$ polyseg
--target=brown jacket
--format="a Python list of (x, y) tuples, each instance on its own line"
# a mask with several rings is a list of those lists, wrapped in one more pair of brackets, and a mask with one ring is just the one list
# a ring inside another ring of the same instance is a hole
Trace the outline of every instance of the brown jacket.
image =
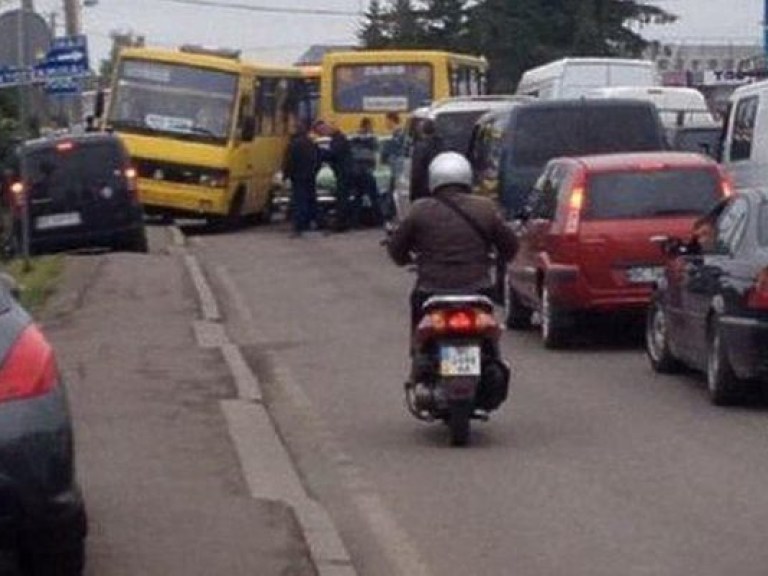
[[(477, 290), (491, 287), (490, 268), (490, 248), (471, 225), (451, 208), (433, 196), (416, 201), (399, 227), (395, 230), (388, 246), (390, 257), (399, 265), (405, 265), (415, 260), (418, 268), (417, 288), (426, 291)], [(504, 222), (494, 203), (489, 199), (468, 194), (458, 187), (446, 186), (437, 192), (460, 207), (465, 212), (480, 226), (501, 260), (508, 261), (515, 255), (517, 243), (513, 230)]]

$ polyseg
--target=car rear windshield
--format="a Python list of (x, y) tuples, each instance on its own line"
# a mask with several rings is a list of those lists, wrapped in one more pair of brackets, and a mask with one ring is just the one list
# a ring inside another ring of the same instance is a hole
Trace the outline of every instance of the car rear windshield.
[(605, 153), (660, 150), (664, 144), (659, 121), (649, 106), (607, 106), (591, 107), (568, 106), (563, 108), (521, 109), (508, 142), (511, 146), (510, 159), (515, 166), (542, 166), (554, 157)]
[(122, 151), (116, 143), (110, 142), (84, 143), (71, 142), (30, 152), (26, 161), (25, 172), (32, 194), (41, 193), (54, 197), (64, 194), (72, 190), (79, 190), (108, 185), (114, 185), (121, 176), (124, 162)]
[(721, 199), (721, 187), (717, 173), (710, 169), (668, 169), (666, 170), (598, 173), (590, 176), (588, 181), (587, 202), (584, 215), (585, 219), (631, 219), (671, 217), (703, 214)]
[(465, 154), (468, 150), (475, 123), (485, 111), (468, 111), (466, 112), (454, 112), (441, 114), (437, 115), (435, 121), (437, 132), (442, 141), (442, 146), (444, 150), (450, 150)]

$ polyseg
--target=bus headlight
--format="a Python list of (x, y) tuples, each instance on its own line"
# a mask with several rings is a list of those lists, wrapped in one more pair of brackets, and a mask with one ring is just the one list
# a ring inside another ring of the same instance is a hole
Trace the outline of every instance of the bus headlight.
[(205, 170), (200, 172), (199, 183), (202, 186), (213, 188), (226, 188), (228, 184), (229, 175), (227, 171), (223, 170)]

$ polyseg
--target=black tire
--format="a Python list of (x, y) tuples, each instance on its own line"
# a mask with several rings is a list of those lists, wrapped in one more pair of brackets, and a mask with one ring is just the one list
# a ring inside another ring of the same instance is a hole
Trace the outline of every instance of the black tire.
[(519, 297), (512, 288), (507, 280), (504, 284), (503, 298), (503, 302), (505, 313), (505, 325), (512, 330), (525, 330), (531, 328), (532, 311), (530, 308), (523, 305)]
[(20, 559), (21, 576), (82, 576), (85, 564), (85, 543), (81, 540), (79, 544), (71, 549), (50, 553), (22, 553)]
[(649, 306), (647, 314), (645, 336), (646, 352), (653, 370), (658, 373), (673, 373), (679, 371), (680, 367), (680, 363), (671, 353), (668, 340), (668, 327), (666, 314), (663, 308), (659, 302), (653, 300)]
[(541, 335), (544, 346), (548, 349), (558, 349), (563, 347), (568, 343), (569, 337), (569, 331), (565, 314), (552, 304), (550, 294), (548, 288), (544, 287), (541, 300)]
[(224, 231), (234, 231), (241, 227), (243, 223), (242, 209), (245, 198), (245, 192), (240, 188), (236, 193), (231, 202), (226, 216), (215, 218), (215, 223)]
[(714, 405), (727, 406), (735, 404), (741, 399), (742, 387), (732, 368), (726, 352), (722, 344), (722, 337), (720, 331), (718, 318), (714, 316), (711, 321), (709, 332), (706, 377), (708, 391), (710, 400)]
[(459, 447), (467, 445), (469, 441), (471, 424), (471, 416), (472, 408), (470, 404), (458, 404), (451, 407), (448, 422), (451, 446)]
[(126, 234), (115, 246), (115, 250), (139, 253), (147, 253), (149, 249), (148, 246), (148, 242), (145, 229), (143, 228)]

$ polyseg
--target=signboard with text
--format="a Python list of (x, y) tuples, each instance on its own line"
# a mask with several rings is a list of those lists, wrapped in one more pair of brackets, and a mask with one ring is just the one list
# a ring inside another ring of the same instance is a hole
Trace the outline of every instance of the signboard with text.
[[(0, 67), (0, 87), (8, 87), (23, 84), (44, 84), (56, 79), (61, 87), (65, 84), (64, 80), (71, 80), (84, 77), (89, 75), (89, 62), (86, 35), (55, 38), (44, 57), (38, 63), (31, 67), (22, 67), (12, 66)], [(70, 90), (73, 83), (69, 82)]]

